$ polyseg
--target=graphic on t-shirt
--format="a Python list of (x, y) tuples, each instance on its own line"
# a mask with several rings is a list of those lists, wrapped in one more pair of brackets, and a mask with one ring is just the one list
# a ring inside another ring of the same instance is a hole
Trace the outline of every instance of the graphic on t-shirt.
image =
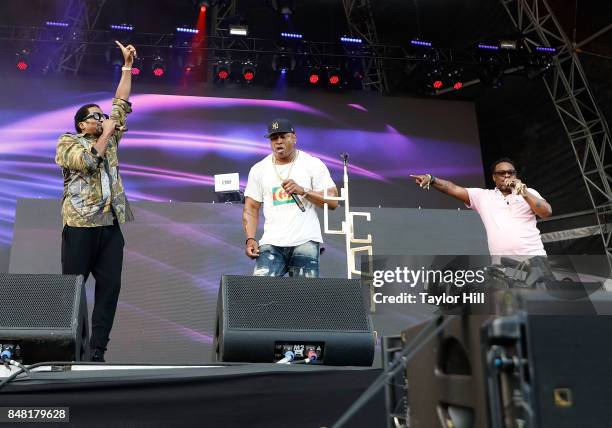
[(282, 205), (284, 204), (295, 203), (295, 202), (291, 196), (285, 192), (285, 190), (280, 186), (278, 187), (273, 187), (272, 190), (273, 202), (273, 206)]

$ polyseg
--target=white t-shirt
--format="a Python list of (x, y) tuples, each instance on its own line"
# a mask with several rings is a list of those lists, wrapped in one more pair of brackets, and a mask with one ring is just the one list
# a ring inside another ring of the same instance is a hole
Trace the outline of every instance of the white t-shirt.
[[(536, 217), (531, 208), (522, 196), (511, 194), (505, 197), (498, 188), (494, 190), (475, 188), (467, 188), (471, 204), (467, 207), (478, 211), (486, 230), (490, 255), (546, 255), (537, 225)], [(528, 187), (528, 192), (541, 199), (540, 193)]]
[(320, 225), (315, 209), (315, 205), (310, 202), (304, 197), (300, 197), (305, 208), (305, 213), (300, 210), (291, 196), (283, 190), (278, 174), (283, 179), (292, 179), (301, 187), (316, 191), (322, 191), (327, 188), (336, 187), (327, 168), (321, 160), (302, 151), (298, 151), (297, 157), (293, 164), (274, 165), (272, 154), (255, 164), (250, 170), (244, 195), (262, 203), (265, 222), (263, 237), (259, 240), (260, 245), (267, 244), (283, 247), (294, 247), (309, 241), (323, 242)]

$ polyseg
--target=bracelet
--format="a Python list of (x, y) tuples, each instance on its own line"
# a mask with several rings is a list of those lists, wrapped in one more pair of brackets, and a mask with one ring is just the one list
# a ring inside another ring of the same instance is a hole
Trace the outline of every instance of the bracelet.
[(122, 66), (122, 71), (131, 71), (132, 69), (132, 67)]
[(252, 240), (253, 240), (257, 243), (258, 242), (255, 238), (249, 237), (251, 238), (247, 238), (245, 242), (245, 245), (248, 244), (249, 241)]

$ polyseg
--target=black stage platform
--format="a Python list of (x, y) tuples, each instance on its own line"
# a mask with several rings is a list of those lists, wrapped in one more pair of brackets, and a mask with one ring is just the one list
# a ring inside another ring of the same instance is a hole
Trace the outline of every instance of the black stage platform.
[[(70, 422), (53, 424), (51, 426), (116, 427), (306, 427), (311, 428), (330, 427), (380, 373), (379, 369), (348, 367), (264, 364), (231, 364), (199, 366), (95, 365), (90, 363), (55, 372), (48, 366), (31, 373), (31, 378), (21, 378), (10, 383), (0, 390), (1, 407), (69, 407)], [(350, 427), (385, 427), (384, 395), (382, 391), (349, 422)]]

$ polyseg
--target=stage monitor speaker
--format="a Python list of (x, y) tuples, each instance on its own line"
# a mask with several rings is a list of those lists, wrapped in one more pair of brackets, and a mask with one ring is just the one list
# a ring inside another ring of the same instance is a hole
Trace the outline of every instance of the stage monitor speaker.
[[(505, 295), (504, 301), (523, 299), (514, 312), (502, 315), (477, 315), (455, 316), (441, 333), (423, 347), (407, 365), (406, 372), (408, 387), (408, 417), (411, 428), (498, 428), (521, 426), (528, 428), (571, 428), (579, 426), (606, 426), (612, 418), (612, 407), (608, 404), (612, 389), (608, 381), (612, 376), (612, 344), (606, 339), (612, 336), (612, 313), (612, 293), (600, 292), (590, 295), (588, 299), (570, 302), (556, 298), (550, 292), (532, 291), (514, 291)], [(402, 339), (405, 346), (428, 324), (424, 323), (402, 332)], [(584, 312), (569, 314), (568, 310), (578, 308)]]
[(215, 357), (218, 361), (231, 362), (264, 362), (271, 363), (282, 359), (287, 351), (294, 352), (296, 360), (304, 359), (310, 355), (315, 357), (318, 364), (334, 365), (370, 366), (374, 360), (375, 336), (366, 303), (367, 294), (358, 280), (336, 278), (270, 277), (224, 275), (221, 279), (218, 302), (216, 330), (214, 348)]
[(14, 360), (20, 360), (26, 364), (47, 361), (80, 361), (84, 359), (88, 344), (87, 306), (82, 276), (50, 274), (0, 274), (0, 347), (12, 347)]
[[(410, 428), (488, 428), (487, 417), (487, 402), (483, 364), (481, 353), (481, 328), (488, 315), (472, 315), (463, 317), (455, 316), (440, 334), (426, 344), (407, 364), (406, 373), (408, 388), (408, 401)], [(402, 340), (406, 346), (428, 323), (423, 323), (402, 332)]]

